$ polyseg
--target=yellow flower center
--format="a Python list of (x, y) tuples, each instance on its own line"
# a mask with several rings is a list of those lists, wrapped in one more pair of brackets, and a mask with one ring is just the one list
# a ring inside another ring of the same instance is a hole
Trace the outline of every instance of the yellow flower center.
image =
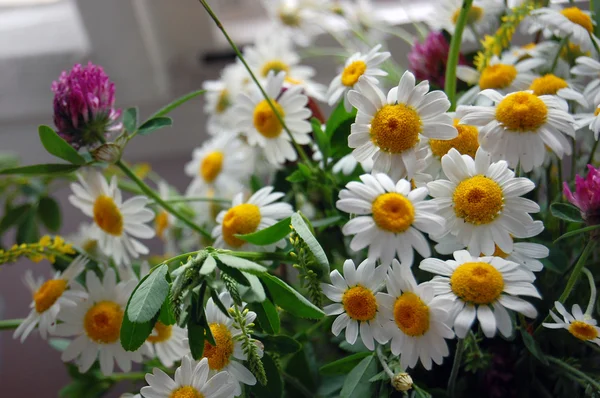
[(366, 70), (367, 66), (365, 62), (361, 60), (358, 60), (353, 62), (349, 65), (345, 67), (342, 73), (341, 79), (344, 86), (350, 87), (354, 86), (362, 75), (363, 75)]
[(600, 107), (597, 107), (595, 111), (594, 112), (594, 116), (598, 116), (600, 113)]
[(220, 92), (215, 109), (217, 114), (223, 113), (231, 104), (231, 102), (229, 96), (228, 90), (225, 89)]
[(526, 92), (516, 92), (505, 97), (497, 106), (495, 116), (496, 120), (501, 123), (509, 130), (520, 132), (534, 132), (547, 121), (548, 110), (546, 105), (537, 95)]
[(182, 386), (173, 391), (169, 396), (169, 398), (204, 398), (204, 395), (202, 394), (193, 387), (191, 386)]
[(456, 216), (464, 220), (469, 223), (477, 225), (490, 223), (499, 215), (504, 205), (502, 190), (498, 183), (491, 179), (482, 175), (476, 175), (460, 182), (455, 189), (453, 195), (454, 209)]
[(408, 198), (401, 194), (395, 193), (386, 193), (378, 196), (372, 204), (372, 213), (375, 223), (381, 228), (387, 231), (398, 233), (406, 231), (413, 223), (415, 216), (414, 207)]
[(527, 44), (526, 44), (520, 47), (524, 50), (532, 50), (536, 48), (537, 44), (535, 42), (531, 42)]
[(98, 243), (97, 240), (93, 239), (88, 239), (83, 243), (82, 248), (85, 251), (89, 253), (92, 253), (96, 248)]
[(280, 60), (272, 60), (267, 62), (263, 65), (261, 69), (261, 73), (263, 77), (267, 77), (268, 73), (272, 71), (276, 74), (282, 71), (288, 73), (289, 73), (290, 67), (284, 62)]
[(167, 212), (163, 211), (159, 213), (158, 213), (155, 218), (155, 227), (156, 235), (161, 239), (163, 239), (165, 231), (169, 226), (169, 219), (168, 221), (169, 216)]
[(568, 83), (564, 80), (552, 74), (547, 74), (543, 76), (536, 79), (535, 78), (528, 89), (533, 91), (535, 95), (556, 95), (559, 89), (568, 88)]
[(368, 321), (374, 319), (378, 308), (375, 296), (372, 291), (360, 285), (357, 285), (346, 290), (342, 298), (342, 304), (347, 314), (351, 319), (359, 321)]
[(474, 158), (478, 148), (479, 148), (478, 137), (478, 130), (475, 126), (459, 124), (459, 120), (454, 118), (454, 126), (458, 132), (458, 136), (450, 140), (444, 140), (430, 139), (429, 144), (433, 155), (441, 159), (444, 155), (448, 153), (450, 149), (455, 148), (459, 153), (468, 155)]
[(288, 26), (295, 27), (300, 25), (300, 18), (298, 14), (298, 13), (293, 10), (287, 9), (281, 8), (283, 9), (280, 9), (278, 14), (280, 19), (283, 24)]
[(199, 173), (206, 182), (213, 182), (220, 173), (222, 169), (224, 154), (219, 151), (214, 151), (205, 156), (201, 163)]
[(302, 85), (303, 83), (303, 81), (298, 79), (292, 78), (288, 76), (286, 76), (285, 79), (286, 82), (293, 85)]
[(481, 89), (503, 89), (508, 87), (513, 82), (517, 75), (517, 70), (513, 65), (501, 64), (496, 64), (494, 65), (490, 65), (482, 70), (479, 81), (479, 85)]
[(413, 108), (403, 104), (397, 104), (395, 105), (386, 105), (377, 111), (371, 122), (371, 139), (374, 144), (379, 147), (382, 151), (396, 154), (412, 148), (419, 142), (419, 134), (422, 129), (422, 121), (419, 115)]
[[(492, 256), (497, 257), (499, 257), (505, 259), (509, 256), (509, 254), (501, 250), (498, 246), (499, 245), (495, 245), (495, 250)], [(484, 256), (483, 254), (480, 256)]]
[[(472, 6), (469, 11), (467, 15), (467, 25), (470, 25), (479, 21), (480, 21), (484, 13), (483, 8), (482, 8), (478, 6)], [(461, 11), (461, 8), (457, 8), (459, 9), (456, 9), (452, 16), (452, 20), (453, 24), (456, 24)]]
[(63, 293), (67, 287), (67, 281), (62, 279), (54, 279), (46, 281), (40, 287), (33, 295), (33, 299), (35, 303), (35, 308), (38, 313), (42, 313), (49, 309)]
[(261, 216), (259, 208), (253, 204), (241, 204), (228, 210), (223, 219), (222, 226), (222, 232), (224, 241), (229, 245), (233, 247), (241, 247), (246, 242), (234, 236), (237, 234), (246, 234), (254, 232), (258, 227), (261, 220)]
[[(276, 115), (271, 108), (266, 100), (263, 100), (255, 106), (253, 117), (253, 123), (258, 132), (267, 138), (275, 138), (279, 136), (282, 131), (283, 127)], [(270, 100), (281, 117), (285, 116), (283, 109), (275, 100)]]
[(574, 59), (580, 56), (591, 56), (591, 52), (589, 51), (583, 51), (580, 46), (570, 42), (566, 45), (568, 46), (563, 46), (560, 53), (561, 58), (566, 59), (564, 60)]
[(576, 7), (569, 7), (561, 10), (561, 14), (574, 23), (581, 26), (589, 32), (592, 33), (594, 27), (590, 16), (582, 11)]
[(84, 328), (89, 338), (97, 343), (106, 344), (112, 343), (118, 340), (120, 335), (120, 330), (124, 314), (120, 305), (111, 301), (102, 301), (93, 305), (86, 313), (84, 319)]
[(164, 342), (170, 339), (172, 332), (172, 325), (165, 325), (159, 321), (154, 325), (154, 334), (150, 335), (147, 339), (148, 342), (153, 343), (157, 343)]
[(570, 323), (568, 331), (575, 337), (581, 340), (592, 340), (598, 337), (598, 333), (596, 329), (591, 325), (582, 321), (577, 320)]
[(420, 336), (426, 333), (429, 328), (429, 308), (417, 295), (411, 292), (406, 292), (397, 298), (394, 307), (394, 318), (397, 326), (405, 334), (411, 336)]
[(455, 295), (464, 301), (474, 304), (491, 304), (499, 297), (504, 288), (504, 283), (502, 275), (496, 268), (489, 264), (484, 262), (468, 262), (457, 267), (450, 278), (450, 282), (451, 288)]
[(204, 352), (203, 356), (207, 358), (210, 369), (215, 370), (221, 370), (228, 364), (234, 351), (234, 340), (229, 330), (224, 324), (216, 323), (209, 324), (209, 326), (215, 341), (216, 346), (211, 345), (208, 341), (205, 341)]
[(94, 221), (102, 230), (109, 234), (116, 236), (120, 236), (123, 231), (123, 217), (119, 209), (111, 197), (104, 195), (99, 195), (96, 200), (93, 207)]

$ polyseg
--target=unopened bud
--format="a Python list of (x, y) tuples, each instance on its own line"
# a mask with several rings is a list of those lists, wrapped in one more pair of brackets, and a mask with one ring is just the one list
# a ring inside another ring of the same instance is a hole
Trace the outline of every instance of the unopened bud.
[(411, 377), (408, 373), (402, 372), (397, 374), (392, 378), (392, 380), (391, 385), (398, 391), (405, 392), (411, 389), (413, 384), (413, 381)]

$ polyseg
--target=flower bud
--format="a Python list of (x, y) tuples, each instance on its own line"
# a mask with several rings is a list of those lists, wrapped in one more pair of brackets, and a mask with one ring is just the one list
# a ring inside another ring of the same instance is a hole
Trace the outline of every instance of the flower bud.
[(392, 379), (392, 386), (398, 391), (405, 392), (411, 389), (413, 384), (413, 381), (411, 377), (408, 373), (403, 372), (396, 374)]

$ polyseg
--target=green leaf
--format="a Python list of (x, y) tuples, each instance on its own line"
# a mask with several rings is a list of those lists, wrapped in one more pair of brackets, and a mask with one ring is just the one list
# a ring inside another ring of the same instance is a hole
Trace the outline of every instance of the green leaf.
[(160, 310), (163, 303), (167, 297), (169, 292), (169, 285), (166, 279), (166, 275), (168, 271), (168, 266), (163, 264), (141, 280), (138, 288), (131, 297), (130, 303), (127, 307), (127, 316), (133, 323), (143, 323), (153, 318)]
[(250, 283), (250, 287), (240, 286), (239, 291), (243, 301), (250, 303), (251, 302), (263, 302), (266, 298), (266, 294), (262, 285), (259, 279), (254, 275), (246, 272), (242, 272), (242, 273)]
[(302, 349), (302, 345), (297, 341), (291, 337), (283, 335), (257, 335), (257, 339), (264, 345), (265, 351), (270, 351), (284, 355), (289, 354), (294, 354)]
[(210, 292), (211, 297), (213, 301), (217, 306), (223, 314), (229, 318), (230, 316), (227, 309), (224, 305), (220, 299), (218, 294), (216, 290), (211, 289)]
[[(123, 316), (123, 319), (120, 332), (120, 341), (123, 348), (127, 351), (136, 351), (146, 340), (151, 333), (159, 317), (159, 313), (157, 313), (154, 318), (149, 321), (142, 323), (135, 323), (130, 321), (128, 315)], [(140, 286), (140, 284), (138, 284), (132, 293), (128, 301), (125, 314), (127, 314), (127, 309)]]
[(314, 228), (321, 228), (336, 224), (340, 219), (341, 221), (341, 216), (334, 216), (322, 219), (313, 221), (311, 223)]
[(253, 274), (259, 275), (267, 272), (267, 269), (263, 266), (254, 262), (241, 258), (231, 255), (218, 253), (216, 256), (222, 263), (232, 268), (247, 272)]
[(20, 223), (17, 228), (16, 239), (17, 244), (25, 243), (33, 243), (39, 241), (39, 233), (38, 226), (36, 222), (36, 207), (30, 207), (26, 214), (22, 218)]
[(310, 121), (311, 123), (313, 134), (318, 147), (322, 155), (324, 160), (330, 157), (330, 147), (329, 143), (330, 137), (326, 135), (323, 131), (321, 127), (321, 122), (317, 119), (313, 117)]
[(283, 395), (283, 381), (279, 369), (269, 354), (265, 354), (262, 358), (262, 361), (267, 380), (267, 384), (263, 386), (261, 383), (256, 383), (255, 385), (247, 387), (251, 394), (247, 396), (251, 396), (267, 398), (281, 398)]
[(340, 158), (352, 151), (352, 149), (348, 147), (348, 137), (350, 134), (350, 127), (356, 117), (356, 109), (353, 109), (351, 113), (346, 112), (342, 100), (340, 102), (329, 118), (326, 125), (326, 133), (330, 140), (331, 156), (336, 158)]
[(580, 223), (584, 221), (581, 216), (581, 213), (579, 209), (571, 204), (565, 203), (552, 203), (550, 207), (551, 214), (555, 217), (569, 222), (575, 222)]
[(314, 319), (320, 319), (325, 315), (323, 311), (317, 307), (286, 283), (274, 276), (266, 273), (259, 276), (268, 289), (276, 304), (291, 314), (298, 317)]
[(0, 223), (0, 234), (4, 233), (7, 230), (14, 225), (20, 224), (23, 218), (28, 212), (32, 206), (29, 204), (22, 204), (7, 211), (7, 212)]
[(43, 222), (47, 229), (53, 232), (57, 232), (60, 228), (61, 224), (61, 213), (60, 208), (58, 204), (53, 198), (45, 196), (41, 198), (38, 204), (38, 215), (42, 222)]
[(368, 356), (372, 356), (372, 352), (360, 352), (345, 357), (330, 363), (323, 366), (319, 369), (320, 373), (324, 375), (347, 374), (363, 359)]
[(142, 135), (147, 135), (159, 129), (173, 125), (172, 124), (172, 119), (168, 117), (157, 117), (150, 119), (143, 123), (139, 128), (138, 133)]
[(290, 175), (286, 177), (286, 181), (293, 183), (297, 183), (305, 181), (306, 179), (305, 175), (299, 170), (295, 170), (295, 171), (290, 174)]
[(44, 147), (50, 154), (76, 165), (82, 165), (86, 163), (86, 160), (70, 145), (53, 130), (49, 126), (41, 125), (38, 129), (40, 139)]
[(163, 303), (160, 309), (159, 316), (159, 320), (162, 324), (167, 325), (174, 325), (177, 321), (174, 313), (173, 306), (170, 295), (168, 294)]
[(267, 299), (259, 303), (251, 303), (247, 306), (257, 314), (257, 319), (258, 323), (264, 332), (270, 334), (278, 334), (280, 330), (280, 319), (277, 310), (275, 306), (270, 300)]
[(253, 174), (250, 179), (250, 187), (252, 192), (255, 192), (262, 188), (262, 184), (259, 177), (257, 175)]
[(525, 345), (529, 352), (543, 364), (547, 366), (549, 365), (548, 361), (538, 344), (533, 337), (527, 331), (520, 327), (520, 330), (524, 345)]
[(208, 255), (206, 258), (199, 271), (200, 275), (208, 275), (212, 273), (215, 269), (217, 265), (216, 261), (212, 255)]
[(203, 355), (205, 339), (208, 339), (208, 334), (214, 345), (214, 339), (210, 332), (210, 328), (207, 323), (204, 311), (203, 300), (204, 293), (206, 289), (206, 284), (204, 281), (198, 294), (193, 292), (191, 303), (190, 315), (187, 326), (188, 326), (188, 336), (189, 344), (192, 355), (195, 360), (200, 360)]
[(125, 110), (123, 114), (123, 124), (125, 128), (129, 133), (133, 133), (137, 129), (138, 121), (138, 111), (137, 107), (133, 107)]
[(586, 227), (572, 231), (568, 232), (564, 234), (554, 241), (554, 243), (556, 243), (561, 240), (574, 236), (587, 232), (600, 228), (600, 224), (596, 225)]
[(204, 93), (207, 90), (197, 90), (184, 95), (173, 101), (153, 114), (151, 118), (155, 118), (167, 115), (169, 113), (173, 110), (190, 100)]
[(288, 217), (265, 229), (249, 234), (235, 234), (236, 237), (250, 243), (260, 246), (270, 245), (275, 243), (286, 237), (291, 231), (290, 224), (291, 218)]
[(372, 354), (368, 356), (361, 360), (357, 366), (355, 366), (349, 374), (343, 386), (340, 394), (340, 398), (361, 398), (373, 395), (371, 389), (375, 386), (368, 380), (377, 373), (377, 362)]
[(49, 345), (56, 350), (60, 352), (62, 352), (70, 345), (71, 341), (70, 339), (60, 338), (50, 338), (48, 341)]
[(310, 178), (312, 174), (312, 172), (310, 168), (304, 164), (302, 163), (298, 163), (297, 165), (298, 169), (306, 178)]
[(65, 174), (73, 172), (80, 168), (80, 165), (66, 164), (40, 164), (38, 165), (27, 166), (5, 169), (0, 171), (0, 175), (44, 175)]
[(291, 216), (291, 223), (298, 235), (302, 238), (317, 261), (320, 267), (319, 272), (320, 275), (327, 275), (330, 271), (328, 259), (323, 249), (314, 236), (301, 214), (296, 213)]
[(229, 267), (226, 265), (222, 263), (217, 263), (218, 268), (223, 272), (227, 274), (233, 278), (238, 284), (246, 286), (250, 286), (250, 283), (245, 276), (241, 271), (235, 268)]

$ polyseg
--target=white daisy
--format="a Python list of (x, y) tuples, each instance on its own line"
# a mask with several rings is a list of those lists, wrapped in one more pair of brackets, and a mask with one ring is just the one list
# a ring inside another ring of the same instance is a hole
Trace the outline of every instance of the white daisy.
[(566, 80), (559, 77), (551, 73), (549, 73), (534, 79), (528, 89), (538, 96), (547, 95), (555, 95), (565, 100), (571, 100), (575, 101), (583, 107), (588, 108), (588, 103), (584, 95), (577, 90), (573, 85)]
[(244, 145), (238, 138), (220, 136), (205, 142), (201, 147), (194, 149), (192, 156), (192, 160), (185, 165), (185, 173), (194, 179), (186, 190), (186, 195), (193, 196), (206, 196), (208, 192), (214, 192), (216, 196), (227, 197), (241, 190), (252, 172), (252, 168), (248, 167), (251, 154), (248, 146)]
[(180, 367), (176, 371), (173, 379), (160, 369), (154, 368), (152, 374), (147, 374), (146, 379), (148, 386), (141, 388), (141, 394), (146, 398), (227, 398), (232, 397), (235, 386), (231, 383), (230, 375), (226, 372), (219, 372), (209, 378), (209, 368), (207, 358), (197, 362), (187, 355), (183, 360)]
[(232, 207), (225, 211), (221, 211), (216, 218), (217, 223), (212, 232), (212, 236), (215, 240), (214, 246), (220, 248), (225, 248), (234, 250), (267, 251), (273, 251), (278, 247), (282, 247), (286, 244), (284, 240), (272, 245), (264, 246), (255, 246), (240, 239), (235, 236), (237, 234), (246, 234), (258, 231), (264, 229), (289, 216), (293, 213), (292, 207), (287, 203), (274, 203), (285, 195), (284, 193), (274, 192), (272, 185), (261, 189), (252, 195), (248, 200), (244, 202), (242, 193), (235, 196), (232, 202)]
[(355, 122), (351, 127), (351, 133), (348, 139), (349, 147), (354, 148), (353, 154), (358, 161), (373, 160), (373, 173), (387, 173), (394, 181), (403, 178), (412, 178), (416, 170), (418, 144), (421, 136), (436, 139), (453, 139), (459, 134), (452, 124), (452, 118), (445, 113), (451, 104), (443, 91), (435, 91), (428, 93), (429, 85), (425, 80), (415, 86), (415, 76), (408, 71), (403, 74), (398, 86), (391, 89), (386, 98), (381, 90), (370, 82), (361, 77), (356, 85), (357, 91), (353, 90), (348, 94), (349, 100), (358, 110)]
[(71, 187), (74, 194), (69, 196), (69, 201), (86, 215), (93, 218), (94, 222), (92, 234), (98, 241), (99, 249), (107, 256), (112, 257), (117, 265), (128, 265), (131, 257), (136, 258), (141, 254), (148, 254), (149, 249), (135, 238), (150, 239), (155, 235), (154, 230), (145, 224), (154, 218), (154, 213), (145, 207), (149, 200), (144, 196), (135, 196), (123, 202), (121, 192), (117, 186), (117, 179), (114, 175), (109, 185), (103, 175), (96, 171), (90, 171), (85, 174), (76, 174), (80, 184), (72, 182)]
[(312, 41), (315, 36), (323, 31), (319, 22), (323, 16), (309, 4), (305, 4), (302, 0), (262, 0), (264, 6), (274, 24), (271, 34), (286, 35), (298, 45), (304, 47), (308, 46)]
[[(251, 145), (261, 147), (270, 163), (275, 164), (283, 164), (286, 160), (294, 161), (298, 158), (290, 138), (270, 106), (257, 89), (250, 95), (240, 94), (236, 108), (237, 127), (247, 135), (248, 141)], [(303, 87), (295, 86), (282, 93), (283, 81), (285, 77), (285, 72), (281, 72), (275, 75), (271, 70), (267, 77), (265, 91), (291, 133), (297, 144), (304, 145), (310, 143), (311, 124), (306, 120), (313, 114), (306, 106), (309, 99), (301, 93)]]
[(462, 65), (457, 65), (457, 77), (465, 82), (474, 85), (458, 99), (458, 105), (469, 105), (475, 103), (479, 105), (487, 105), (491, 102), (485, 97), (477, 97), (482, 90), (493, 89), (503, 94), (507, 94), (515, 91), (526, 90), (537, 76), (532, 70), (548, 63), (547, 59), (541, 58), (528, 58), (520, 61), (515, 57), (506, 57), (502, 59), (494, 56), (486, 67), (480, 72), (473, 68), (468, 66)]
[(573, 75), (579, 76), (592, 79), (586, 85), (583, 94), (589, 103), (594, 104), (600, 104), (600, 62), (595, 59), (586, 56), (582, 56), (575, 59), (576, 65), (570, 70)]
[[(504, 9), (502, 2), (491, 0), (479, 0), (474, 1), (467, 15), (467, 23), (468, 27), (463, 31), (463, 42), (479, 42), (484, 35), (492, 33), (497, 28), (499, 17)], [(436, 4), (436, 12), (426, 21), (433, 30), (445, 30), (454, 36), (455, 26), (457, 21), (463, 4), (462, 0), (444, 0)]]
[(438, 206), (440, 215), (446, 220), (446, 231), (455, 236), (474, 255), (484, 254), (491, 255), (495, 250), (495, 245), (505, 252), (511, 252), (513, 248), (512, 237), (526, 237), (534, 219), (527, 213), (539, 212), (539, 205), (521, 196), (535, 188), (534, 182), (526, 178), (515, 178), (514, 172), (509, 169), (505, 160), (490, 164), (490, 155), (479, 149), (474, 160), (466, 155), (460, 155), (456, 149), (452, 149), (442, 159), (443, 172), (449, 180), (439, 180), (428, 183), (429, 194), (433, 197), (432, 204)]
[[(241, 384), (251, 385), (255, 385), (257, 380), (253, 374), (241, 363), (248, 358), (242, 347), (242, 342), (236, 338), (241, 332), (234, 324), (233, 319), (225, 315), (214, 302), (211, 297), (207, 303), (205, 311), (208, 325), (215, 340), (216, 346), (213, 346), (206, 341), (203, 355), (208, 361), (209, 373), (213, 374), (218, 372), (225, 371), (229, 373), (232, 380), (231, 382), (235, 385), (234, 396), (240, 395), (242, 391)], [(228, 309), (234, 306), (233, 300), (228, 292), (222, 292), (219, 297), (224, 306)], [(245, 315), (245, 324), (253, 323), (257, 315), (252, 311), (248, 311)], [(257, 346), (259, 355), (262, 356), (263, 352), (261, 348)]]
[(332, 171), (337, 174), (337, 173), (341, 173), (347, 176), (353, 173), (359, 163), (363, 170), (368, 173), (372, 170), (373, 164), (372, 160), (368, 159), (362, 162), (357, 161), (352, 154), (348, 154), (343, 157), (332, 167)]
[(417, 284), (408, 264), (401, 264), (395, 259), (388, 271), (386, 282), (387, 293), (377, 293), (377, 298), (382, 308), (382, 316), (386, 319), (383, 324), (384, 331), (391, 340), (391, 350), (394, 355), (401, 355), (400, 360), (403, 365), (414, 368), (420, 358), (425, 369), (430, 370), (432, 366), (432, 361), (441, 366), (444, 357), (450, 355), (445, 339), (454, 339), (454, 333), (449, 325), (451, 321), (448, 311), (453, 305), (452, 301), (438, 297), (434, 297), (434, 288), (427, 283)]
[(79, 256), (62, 272), (55, 273), (54, 278), (45, 281), (41, 276), (36, 282), (33, 277), (31, 270), (27, 270), (25, 274), (24, 281), (26, 285), (30, 290), (33, 296), (33, 300), (30, 306), (32, 308), (28, 316), (22, 321), (13, 334), (13, 338), (20, 338), (22, 343), (36, 326), (38, 329), (42, 338), (46, 340), (48, 333), (52, 334), (55, 329), (57, 316), (62, 308), (75, 306), (77, 301), (85, 296), (76, 285), (75, 289), (70, 290), (72, 283), (76, 283), (75, 279), (84, 270), (88, 261), (84, 256)]
[(521, 295), (542, 298), (532, 282), (533, 278), (520, 268), (517, 263), (507, 261), (498, 257), (475, 257), (470, 255), (468, 251), (463, 250), (453, 253), (454, 260), (443, 261), (433, 258), (423, 260), (420, 265), (420, 269), (437, 274), (429, 283), (433, 286), (436, 296), (453, 300), (453, 308), (449, 311), (454, 318), (454, 329), (458, 338), (464, 338), (470, 329), (476, 317), (485, 336), (489, 338), (494, 337), (497, 328), (503, 336), (508, 337), (512, 334), (513, 326), (507, 308), (521, 313), (530, 318), (534, 318), (538, 315), (534, 305), (516, 296)]
[(344, 277), (336, 269), (330, 273), (331, 284), (321, 284), (324, 294), (335, 303), (324, 307), (325, 313), (330, 316), (338, 315), (332, 325), (332, 332), (336, 337), (345, 328), (345, 340), (350, 344), (355, 343), (359, 333), (364, 344), (369, 350), (374, 350), (374, 339), (381, 344), (385, 344), (388, 340), (383, 333), (381, 306), (376, 295), (377, 291), (382, 287), (386, 274), (387, 267), (382, 265), (375, 267), (375, 263), (369, 260), (365, 260), (356, 268), (353, 260), (345, 260), (343, 267)]
[[(98, 240), (96, 237), (94, 225), (93, 223), (84, 222), (79, 224), (76, 232), (68, 236), (67, 241), (72, 243), (74, 247), (78, 249), (79, 252), (87, 254), (93, 258), (103, 261), (106, 256), (102, 253), (100, 251), (98, 247)], [(103, 263), (98, 265), (103, 266)]]
[(496, 103), (492, 106), (459, 106), (457, 114), (462, 123), (480, 126), (479, 141), (482, 148), (492, 154), (493, 161), (506, 160), (509, 166), (514, 168), (519, 164), (526, 173), (542, 165), (547, 151), (546, 147), (550, 148), (559, 158), (572, 153), (572, 146), (566, 136), (575, 137), (575, 121), (565, 108), (564, 101), (552, 96), (546, 95), (538, 96), (529, 91), (522, 91), (511, 93), (505, 96), (493, 90), (485, 90), (480, 93)]
[(593, 41), (598, 43), (598, 39), (593, 35), (594, 27), (594, 21), (590, 15), (590, 11), (583, 11), (577, 7), (569, 7), (561, 10), (545, 7), (531, 11), (531, 17), (534, 18), (535, 22), (549, 30), (558, 37), (563, 38), (568, 36), (570, 41), (579, 46), (585, 51), (593, 51), (595, 47)]
[(411, 266), (414, 258), (413, 247), (422, 257), (429, 257), (431, 253), (429, 245), (422, 232), (433, 233), (444, 229), (444, 219), (436, 214), (437, 209), (431, 201), (424, 200), (429, 193), (426, 187), (411, 189), (411, 184), (406, 180), (402, 179), (395, 183), (385, 174), (380, 173), (373, 175), (366, 174), (359, 177), (363, 183), (352, 181), (340, 192), (336, 207), (345, 212), (358, 215), (345, 224), (342, 231), (345, 235), (355, 235), (350, 244), (350, 248), (356, 252), (368, 246), (369, 250), (368, 258), (374, 262), (378, 259), (384, 265), (390, 265), (396, 254), (401, 261)]
[(330, 84), (327, 93), (328, 102), (331, 107), (343, 97), (344, 105), (347, 112), (351, 112), (352, 106), (348, 99), (348, 91), (354, 88), (357, 83), (362, 76), (367, 80), (375, 85), (378, 83), (378, 77), (387, 76), (387, 73), (378, 67), (392, 55), (388, 52), (379, 52), (381, 45), (377, 45), (364, 55), (358, 52), (349, 57), (346, 62), (342, 72), (335, 77)]
[(572, 306), (572, 316), (560, 302), (556, 301), (555, 304), (556, 309), (563, 318), (562, 321), (551, 309), (549, 313), (555, 323), (543, 323), (544, 327), (552, 329), (566, 329), (575, 337), (583, 341), (588, 341), (596, 344), (600, 347), (600, 329), (597, 325), (597, 321), (588, 314), (584, 314), (578, 304)]
[(142, 357), (140, 351), (132, 352), (125, 351), (120, 342), (120, 331), (126, 305), (129, 298), (136, 284), (135, 280), (131, 280), (117, 283), (115, 270), (110, 268), (105, 272), (102, 282), (93, 271), (87, 271), (86, 276), (86, 287), (88, 294), (88, 298), (77, 302), (76, 306), (60, 312), (58, 319), (63, 322), (56, 326), (55, 335), (65, 337), (76, 336), (62, 354), (61, 359), (66, 362), (77, 359), (76, 363), (80, 372), (86, 373), (99, 356), (100, 368), (104, 375), (112, 375), (115, 361), (120, 369), (125, 372), (131, 371), (131, 361), (142, 362)]
[(600, 105), (598, 105), (593, 113), (582, 113), (575, 115), (576, 122), (576, 126), (577, 130), (587, 127), (594, 133), (594, 138), (596, 141), (599, 139), (600, 131)]

